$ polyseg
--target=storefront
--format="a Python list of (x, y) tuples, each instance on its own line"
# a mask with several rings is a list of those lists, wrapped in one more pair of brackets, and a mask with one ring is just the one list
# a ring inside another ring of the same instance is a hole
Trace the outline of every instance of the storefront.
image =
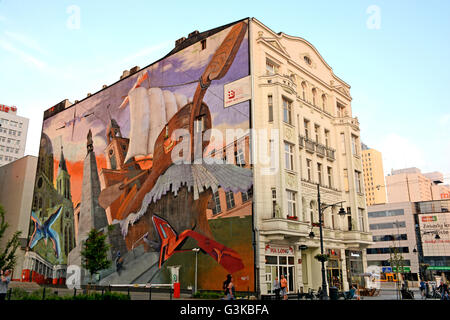
[(267, 293), (272, 293), (273, 283), (277, 277), (279, 281), (282, 274), (286, 277), (288, 285), (288, 292), (292, 292), (295, 291), (295, 281), (294, 250), (293, 246), (283, 246), (277, 245), (267, 244), (265, 248), (265, 269), (266, 275), (265, 279), (267, 287)]
[(362, 252), (358, 250), (345, 250), (346, 259), (347, 273), (347, 278), (349, 285), (358, 285), (362, 287), (365, 285), (363, 275), (364, 271), (362, 255)]
[(333, 286), (337, 287), (340, 290), (344, 289), (343, 288), (342, 275), (342, 266), (341, 255), (340, 250), (331, 249), (327, 249), (327, 254), (329, 255), (329, 259), (327, 263), (327, 280), (330, 287)]

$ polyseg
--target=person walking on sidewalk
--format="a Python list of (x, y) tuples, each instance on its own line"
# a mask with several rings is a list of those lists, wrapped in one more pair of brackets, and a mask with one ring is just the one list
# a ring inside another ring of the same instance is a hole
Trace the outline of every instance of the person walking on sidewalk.
[(280, 292), (281, 288), (280, 281), (279, 282), (278, 277), (275, 277), (275, 279), (273, 285), (273, 290), (275, 294), (275, 298), (276, 300), (280, 300)]
[(281, 275), (280, 285), (281, 289), (281, 295), (283, 296), (283, 300), (287, 300), (288, 299), (287, 292), (288, 288), (287, 287), (287, 280), (284, 275)]

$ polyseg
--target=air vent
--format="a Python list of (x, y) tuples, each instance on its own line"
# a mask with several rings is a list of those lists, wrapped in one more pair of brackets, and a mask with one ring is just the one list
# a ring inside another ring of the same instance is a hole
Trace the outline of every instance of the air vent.
[(179, 39), (175, 41), (175, 46), (177, 46), (184, 42), (186, 39), (186, 37), (181, 37), (183, 38), (179, 38)]

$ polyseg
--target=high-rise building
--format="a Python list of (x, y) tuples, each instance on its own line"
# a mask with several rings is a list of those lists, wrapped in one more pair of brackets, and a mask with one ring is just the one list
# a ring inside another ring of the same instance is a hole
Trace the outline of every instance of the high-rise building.
[(439, 172), (423, 173), (417, 168), (413, 167), (396, 170), (391, 170), (391, 173), (385, 177), (386, 181), (388, 201), (389, 203), (400, 202), (414, 202), (435, 200), (448, 199), (450, 194), (450, 186), (441, 184), (444, 182), (443, 174)]
[(5, 212), (5, 222), (9, 225), (1, 239), (0, 248), (5, 248), (7, 241), (10, 240), (15, 232), (20, 231), (21, 233), (19, 237), (20, 245), (16, 252), (17, 259), (16, 266), (13, 271), (12, 280), (20, 280), (27, 246), (27, 239), (29, 224), (30, 212), (32, 205), (33, 188), (35, 180), (36, 170), (38, 158), (34, 156), (26, 156), (11, 162), (0, 167), (0, 202)]
[(0, 166), (16, 160), (24, 156), (29, 119), (17, 115), (17, 107), (13, 106), (8, 106), (0, 104)]
[(386, 190), (385, 186), (383, 166), (382, 155), (379, 151), (371, 148), (367, 148), (367, 146), (363, 145), (362, 156), (363, 171), (365, 191), (367, 205), (370, 206), (376, 204), (381, 204), (386, 203)]

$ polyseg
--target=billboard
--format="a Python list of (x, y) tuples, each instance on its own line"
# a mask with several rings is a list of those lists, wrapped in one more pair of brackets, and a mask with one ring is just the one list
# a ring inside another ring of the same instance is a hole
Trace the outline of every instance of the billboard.
[[(83, 100), (58, 112), (48, 113), (43, 123), (29, 234), (29, 259), (35, 259), (37, 263), (28, 263), (24, 274), (32, 280), (65, 277), (54, 272), (68, 266), (82, 266), (82, 248), (90, 230), (94, 228), (106, 234), (110, 250), (111, 268), (99, 272), (98, 284), (169, 283), (176, 277), (184, 288), (194, 285), (194, 274), (198, 274), (198, 288), (203, 289), (220, 289), (227, 274), (233, 274), (237, 289), (247, 290), (254, 287), (254, 254), (252, 244), (252, 196), (253, 174), (249, 161), (249, 136), (251, 87), (247, 85), (249, 76), (248, 21), (243, 20), (234, 24), (215, 29), (196, 36), (196, 41), (189, 41), (166, 57)], [(223, 97), (234, 95), (236, 99), (226, 103)], [(47, 272), (42, 274), (41, 264), (45, 265)], [(198, 258), (198, 272), (193, 269)]]
[[(418, 214), (419, 222), (419, 226), (421, 231), (423, 254), (425, 256), (450, 256), (450, 213), (433, 213), (429, 214)], [(436, 234), (439, 234), (440, 239), (435, 239)]]

